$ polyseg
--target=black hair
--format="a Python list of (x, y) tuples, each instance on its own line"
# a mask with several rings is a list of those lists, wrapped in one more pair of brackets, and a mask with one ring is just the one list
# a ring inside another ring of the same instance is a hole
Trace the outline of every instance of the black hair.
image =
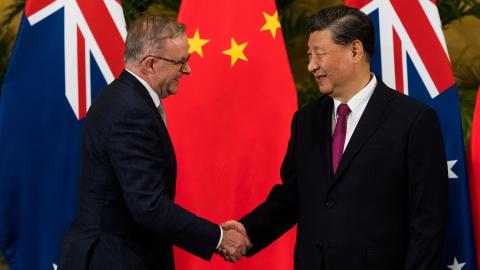
[(367, 59), (370, 60), (374, 54), (375, 48), (375, 39), (373, 23), (367, 15), (358, 9), (346, 6), (335, 6), (320, 10), (318, 13), (309, 18), (309, 27), (310, 33), (327, 29), (331, 30), (333, 42), (339, 45), (347, 45), (356, 40), (358, 40), (362, 43), (364, 50), (367, 54)]

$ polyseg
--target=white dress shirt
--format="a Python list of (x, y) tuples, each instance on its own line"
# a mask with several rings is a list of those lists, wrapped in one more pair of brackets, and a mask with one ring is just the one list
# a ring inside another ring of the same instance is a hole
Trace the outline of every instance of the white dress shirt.
[[(352, 136), (357, 125), (370, 99), (377, 84), (377, 80), (374, 74), (371, 73), (372, 77), (367, 85), (351, 98), (347, 103), (347, 104), (351, 111), (347, 118), (347, 124), (345, 141), (343, 151), (345, 151), (349, 141)], [(336, 124), (336, 119), (338, 118), (337, 111), (338, 106), (342, 103), (341, 101), (334, 99), (334, 105), (332, 115), (335, 117), (332, 117), (332, 137)]]

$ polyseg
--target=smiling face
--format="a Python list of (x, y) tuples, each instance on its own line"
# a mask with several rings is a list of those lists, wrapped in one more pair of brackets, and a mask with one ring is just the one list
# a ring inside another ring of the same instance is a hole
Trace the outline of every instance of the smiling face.
[(346, 94), (349, 90), (347, 87), (348, 83), (352, 78), (355, 71), (354, 62), (352, 58), (352, 51), (350, 45), (339, 45), (333, 42), (331, 30), (327, 29), (319, 31), (315, 31), (310, 34), (308, 42), (308, 54), (309, 58), (308, 69), (314, 77), (319, 87), (320, 92), (339, 99)]
[[(153, 64), (154, 76), (151, 77), (151, 84), (153, 89), (158, 93), (161, 98), (165, 98), (170, 95), (178, 93), (178, 84), (183, 75), (188, 74), (192, 71), (187, 62), (181, 72), (180, 69), (181, 65), (160, 59), (153, 59), (154, 63)], [(183, 62), (186, 61), (189, 55), (188, 50), (188, 41), (186, 35), (184, 34), (174, 38), (164, 40), (165, 44), (161, 52), (161, 57), (179, 62)]]

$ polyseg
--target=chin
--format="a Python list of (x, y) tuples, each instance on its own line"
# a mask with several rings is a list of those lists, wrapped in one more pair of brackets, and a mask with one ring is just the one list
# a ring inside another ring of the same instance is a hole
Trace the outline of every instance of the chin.
[(170, 95), (175, 95), (178, 91), (178, 89), (168, 89), (169, 96)]
[(331, 87), (323, 86), (323, 87), (319, 85), (319, 89), (320, 93), (324, 94), (329, 95), (333, 93), (333, 89)]

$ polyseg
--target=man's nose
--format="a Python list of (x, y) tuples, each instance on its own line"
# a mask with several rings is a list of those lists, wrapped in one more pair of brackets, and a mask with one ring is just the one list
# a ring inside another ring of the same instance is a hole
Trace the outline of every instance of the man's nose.
[(307, 68), (309, 72), (312, 72), (316, 70), (317, 68), (318, 70), (318, 65), (314, 58), (313, 57), (309, 60)]
[(186, 63), (183, 68), (182, 71), (182, 73), (187, 75), (191, 73), (192, 70), (189, 64), (190, 63)]

